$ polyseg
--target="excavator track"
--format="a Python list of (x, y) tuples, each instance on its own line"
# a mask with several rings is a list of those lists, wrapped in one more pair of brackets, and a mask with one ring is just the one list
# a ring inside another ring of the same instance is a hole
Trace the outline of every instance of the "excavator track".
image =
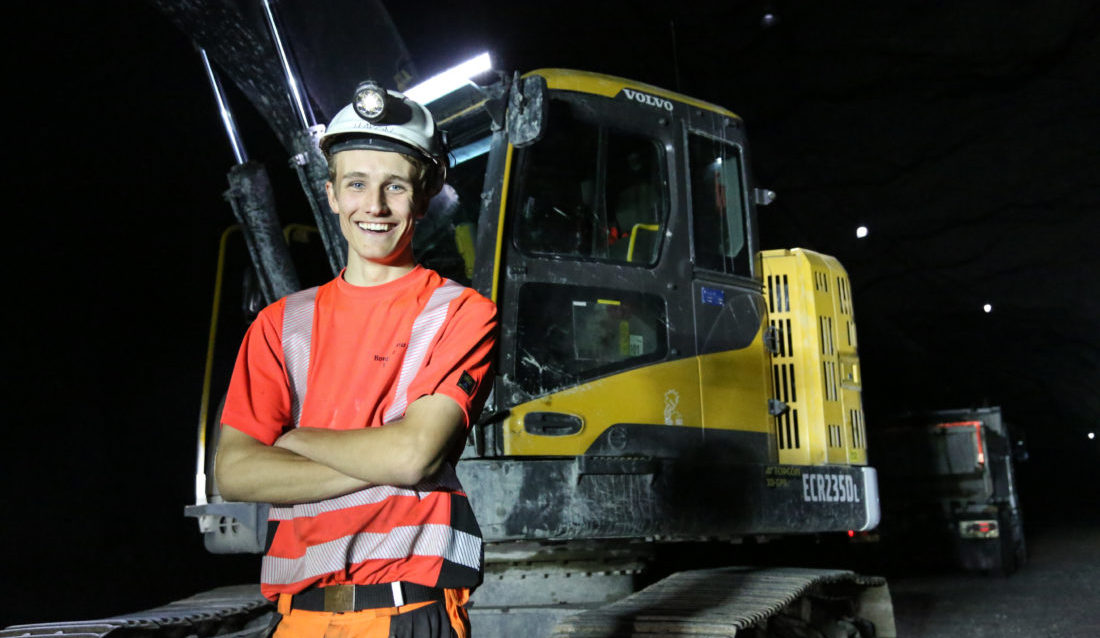
[(679, 572), (617, 602), (563, 619), (550, 635), (556, 638), (606, 638), (656, 636), (689, 636), (693, 638), (779, 635), (786, 636), (819, 635), (821, 625), (839, 626), (844, 633), (826, 633), (832, 635), (891, 637), (897, 635), (885, 579), (858, 575), (849, 571), (816, 569), (731, 567)]
[(261, 596), (258, 585), (219, 588), (148, 610), (96, 620), (17, 625), (0, 630), (0, 638), (15, 638), (49, 636), (92, 638), (104, 637), (149, 636), (175, 638), (217, 636), (227, 638), (257, 638), (267, 635), (278, 617), (272, 604)]

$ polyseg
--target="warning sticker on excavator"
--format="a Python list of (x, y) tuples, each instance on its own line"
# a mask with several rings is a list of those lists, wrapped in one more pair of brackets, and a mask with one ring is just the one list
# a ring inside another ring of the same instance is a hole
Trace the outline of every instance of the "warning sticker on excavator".
[(806, 472), (802, 476), (803, 499), (807, 502), (850, 503), (857, 503), (861, 502), (857, 485), (852, 476), (844, 474), (834, 474), (814, 473)]

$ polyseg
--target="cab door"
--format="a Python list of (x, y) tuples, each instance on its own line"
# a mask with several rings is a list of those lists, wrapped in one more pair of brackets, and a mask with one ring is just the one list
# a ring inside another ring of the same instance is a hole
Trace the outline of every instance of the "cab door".
[(712, 114), (698, 112), (685, 133), (685, 166), (688, 173), (692, 246), (692, 302), (694, 310), (694, 350), (699, 360), (700, 396), (703, 426), (709, 431), (722, 432), (728, 454), (744, 462), (770, 462), (774, 456), (767, 406), (770, 372), (763, 337), (765, 311), (761, 285), (755, 270), (756, 236), (744, 141), (739, 128)]
[[(563, 397), (581, 395), (590, 382), (623, 376), (693, 355), (689, 249), (679, 161), (679, 121), (632, 101), (571, 92), (551, 92), (545, 135), (539, 142), (511, 153), (501, 240), (497, 301), (502, 313), (500, 406), (512, 407), (543, 397), (544, 407), (572, 405), (560, 425), (562, 436), (580, 436), (580, 431), (568, 432), (568, 422), (587, 429), (586, 446), (614, 423), (698, 425), (698, 380), (693, 364), (672, 376), (636, 374), (630, 383), (605, 385), (600, 397), (588, 397), (582, 408)], [(512, 423), (516, 436), (554, 436), (553, 416), (542, 425)]]

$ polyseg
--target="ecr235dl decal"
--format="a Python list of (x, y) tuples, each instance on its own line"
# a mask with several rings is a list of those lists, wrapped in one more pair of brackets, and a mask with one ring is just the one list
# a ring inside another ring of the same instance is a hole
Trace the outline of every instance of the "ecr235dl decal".
[(806, 471), (802, 468), (789, 466), (770, 466), (765, 469), (765, 485), (770, 488), (785, 488), (796, 487), (800, 479), (803, 501), (818, 503), (861, 503), (859, 488), (854, 477), (850, 475), (816, 471)]

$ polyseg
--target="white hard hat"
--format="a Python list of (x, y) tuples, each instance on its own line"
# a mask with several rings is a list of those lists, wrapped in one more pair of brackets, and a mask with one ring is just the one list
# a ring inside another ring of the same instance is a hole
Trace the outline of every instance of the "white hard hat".
[(417, 156), (430, 162), (436, 170), (441, 185), (446, 172), (447, 154), (442, 132), (437, 128), (430, 112), (422, 105), (411, 100), (401, 93), (385, 89), (371, 81), (364, 81), (357, 87), (353, 101), (338, 112), (326, 129), (319, 141), (320, 148), (327, 157), (344, 150), (359, 149), (381, 150)]

